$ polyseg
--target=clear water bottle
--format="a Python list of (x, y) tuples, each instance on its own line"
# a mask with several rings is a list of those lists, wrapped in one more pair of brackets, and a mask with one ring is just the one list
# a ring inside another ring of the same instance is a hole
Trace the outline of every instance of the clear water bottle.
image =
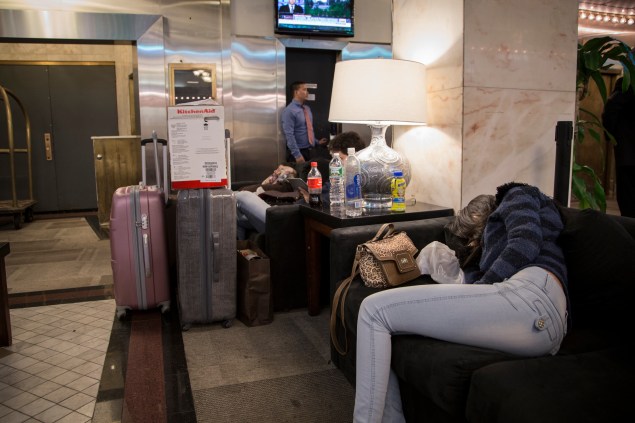
[(309, 193), (309, 206), (316, 208), (320, 208), (322, 205), (321, 197), (322, 189), (322, 177), (317, 167), (317, 162), (313, 161), (315, 162), (311, 162), (311, 168), (308, 174), (307, 178), (307, 182)]
[(351, 217), (360, 216), (362, 212), (361, 173), (360, 163), (358, 158), (355, 155), (355, 148), (348, 148), (347, 155), (348, 155), (344, 171), (346, 183), (345, 188), (346, 188), (345, 201), (346, 215)]
[(329, 180), (330, 184), (329, 191), (330, 209), (340, 209), (343, 207), (345, 199), (344, 178), (344, 171), (339, 153), (334, 153), (331, 161), (329, 165)]

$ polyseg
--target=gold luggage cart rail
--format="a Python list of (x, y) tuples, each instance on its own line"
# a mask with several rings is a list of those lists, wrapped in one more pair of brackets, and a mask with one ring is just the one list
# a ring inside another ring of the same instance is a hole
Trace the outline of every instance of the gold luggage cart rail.
[[(9, 162), (12, 200), (0, 200), (0, 214), (12, 214), (14, 219), (14, 225), (15, 229), (20, 229), (23, 215), (26, 222), (33, 220), (33, 212), (32, 208), (36, 201), (33, 197), (32, 166), (30, 120), (28, 114), (23, 104), (15, 94), (0, 85), (0, 99), (4, 101), (7, 121), (8, 148), (0, 148), (0, 154), (9, 154)], [(21, 200), (17, 198), (16, 180), (15, 157), (16, 153), (23, 153), (27, 154), (28, 171), (28, 184), (29, 198)], [(20, 108), (24, 116), (25, 121), (26, 141), (26, 148), (15, 148), (13, 133), (13, 117), (9, 97), (13, 98)]]

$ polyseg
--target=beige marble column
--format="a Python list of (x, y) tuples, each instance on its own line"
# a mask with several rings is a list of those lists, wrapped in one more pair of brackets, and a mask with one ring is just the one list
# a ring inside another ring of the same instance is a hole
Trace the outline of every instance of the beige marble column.
[(416, 194), (417, 200), (459, 208), (479, 193), (493, 193), (497, 185), (514, 180), (536, 185), (549, 195), (553, 193), (555, 161), (555, 125), (558, 120), (574, 120), (577, 31), (577, 2), (566, 0), (538, 0), (531, 2), (520, 0), (417, 0), (393, 0), (393, 58), (419, 61), (427, 65), (428, 127), (395, 127), (394, 148), (410, 158), (413, 170), (413, 178), (408, 189), (408, 194)]

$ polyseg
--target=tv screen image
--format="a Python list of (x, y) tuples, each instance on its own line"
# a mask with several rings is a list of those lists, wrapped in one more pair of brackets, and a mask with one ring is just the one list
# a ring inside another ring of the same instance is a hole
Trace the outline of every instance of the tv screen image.
[(319, 35), (343, 37), (349, 37), (354, 36), (354, 0), (274, 0), (275, 14), (276, 19), (275, 32), (282, 34), (313, 35)]

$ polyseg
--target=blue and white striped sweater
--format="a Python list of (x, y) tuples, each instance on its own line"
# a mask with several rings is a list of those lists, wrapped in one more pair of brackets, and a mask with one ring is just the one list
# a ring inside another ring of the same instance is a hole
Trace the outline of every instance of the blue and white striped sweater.
[(479, 268), (485, 271), (476, 283), (489, 283), (500, 282), (526, 267), (537, 266), (553, 273), (566, 287), (567, 279), (567, 272), (563, 253), (556, 241), (564, 226), (560, 215), (553, 201), (533, 186), (517, 184), (509, 184), (499, 188), (497, 199), (499, 203), (494, 212), (490, 215), (484, 232), (482, 246), (483, 250)]

